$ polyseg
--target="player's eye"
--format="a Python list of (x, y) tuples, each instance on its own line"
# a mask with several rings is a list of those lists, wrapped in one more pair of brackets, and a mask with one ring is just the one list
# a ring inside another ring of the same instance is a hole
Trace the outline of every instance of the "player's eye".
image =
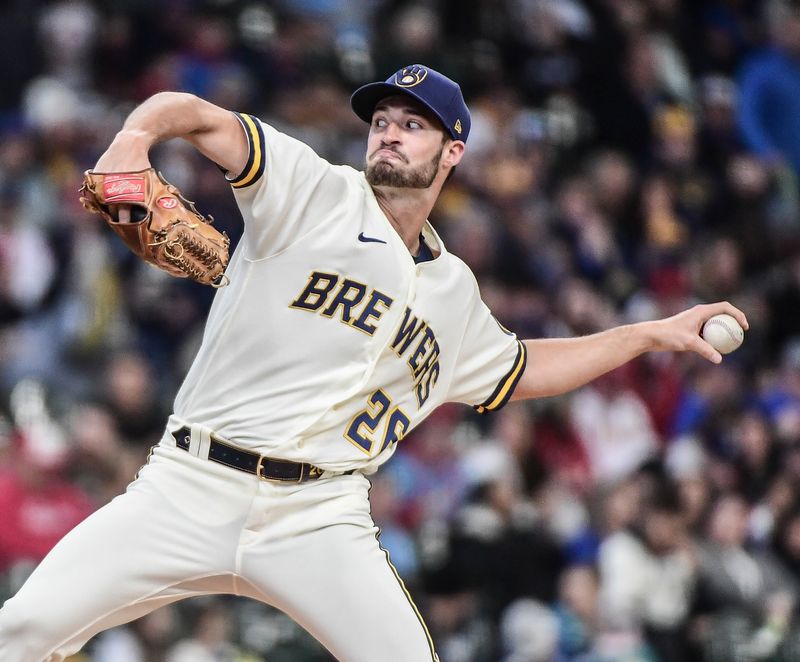
[(387, 124), (386, 120), (382, 118), (376, 118), (374, 121), (374, 125), (381, 128), (385, 127)]
[(416, 120), (409, 120), (407, 123), (408, 128), (415, 129), (419, 129), (423, 128), (423, 127), (422, 123)]

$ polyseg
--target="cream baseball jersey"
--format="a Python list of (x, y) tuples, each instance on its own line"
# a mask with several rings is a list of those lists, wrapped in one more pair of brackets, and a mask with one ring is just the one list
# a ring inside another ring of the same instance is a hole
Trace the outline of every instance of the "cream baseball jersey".
[(464, 263), (449, 253), (429, 223), (422, 232), (425, 240), (439, 255), (418, 265), (382, 211), (364, 174), (350, 167), (329, 164), (307, 146), (246, 114), (238, 116), (249, 141), (249, 159), (243, 172), (230, 181), (246, 227), (227, 269), (230, 285), (218, 291), (209, 314), (201, 348), (177, 396), (172, 424), (200, 424), (239, 446), (273, 457), (306, 462), (334, 472), (355, 469), (370, 473), (393, 453), (399, 440), (443, 402), (467, 402), (481, 411), (497, 409), (506, 403), (525, 367), (525, 345), (498, 323), (480, 297), (475, 277)]

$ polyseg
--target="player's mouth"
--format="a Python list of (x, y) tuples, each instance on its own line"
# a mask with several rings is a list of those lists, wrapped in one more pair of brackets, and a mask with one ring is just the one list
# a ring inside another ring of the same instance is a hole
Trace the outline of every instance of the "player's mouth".
[(373, 158), (383, 159), (387, 159), (399, 160), (403, 162), (407, 162), (407, 159), (403, 155), (396, 151), (388, 148), (382, 148), (373, 153)]

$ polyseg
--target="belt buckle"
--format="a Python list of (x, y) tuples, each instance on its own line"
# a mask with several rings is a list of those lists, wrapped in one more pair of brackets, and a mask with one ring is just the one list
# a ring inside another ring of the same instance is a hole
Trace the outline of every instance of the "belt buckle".
[(273, 479), (267, 477), (262, 474), (264, 460), (266, 459), (264, 455), (259, 455), (257, 463), (255, 472), (258, 478), (262, 480), (268, 481)]
[[(293, 482), (302, 483), (306, 475), (306, 463), (298, 463), (300, 466), (300, 471), (298, 479), (280, 478), (275, 478), (263, 475), (262, 472), (264, 465), (264, 461), (268, 459), (266, 456), (260, 454), (255, 471), (258, 478), (265, 481), (278, 482), (282, 483)], [(272, 459), (271, 462), (283, 462), (287, 464), (294, 464), (290, 461), (278, 460)]]

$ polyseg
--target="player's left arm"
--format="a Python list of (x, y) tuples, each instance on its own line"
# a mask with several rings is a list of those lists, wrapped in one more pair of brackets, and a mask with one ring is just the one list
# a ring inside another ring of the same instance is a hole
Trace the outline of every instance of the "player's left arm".
[(165, 91), (153, 95), (133, 110), (109, 146), (96, 163), (94, 172), (130, 172), (150, 167), (149, 152), (154, 145), (175, 138), (181, 138), (190, 143), (205, 156), (229, 172), (240, 173), (245, 166), (249, 157), (248, 141), (235, 114), (192, 94)]
[(668, 318), (625, 325), (583, 337), (523, 340), (528, 355), (525, 369), (510, 399), (516, 400), (559, 395), (577, 388), (649, 351), (693, 351), (715, 364), (722, 360), (721, 354), (699, 335), (705, 321), (714, 315), (724, 313), (732, 315), (745, 330), (749, 327), (745, 314), (728, 302), (698, 305)]

